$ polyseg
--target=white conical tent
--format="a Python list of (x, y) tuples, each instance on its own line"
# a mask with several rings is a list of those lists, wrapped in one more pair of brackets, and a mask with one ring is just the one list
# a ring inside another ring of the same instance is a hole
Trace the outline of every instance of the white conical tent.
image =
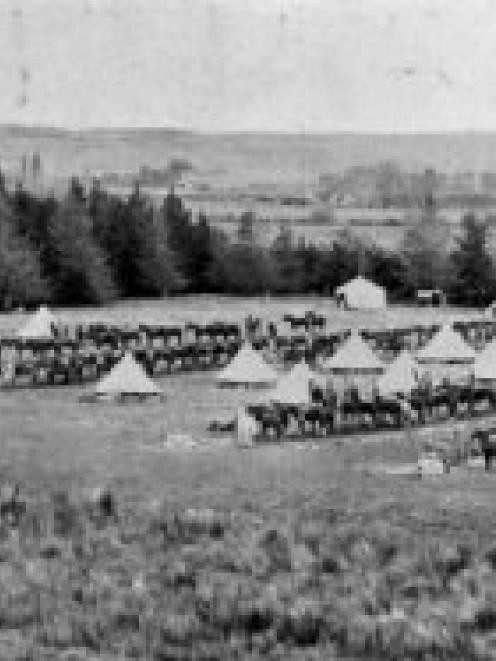
[(266, 363), (260, 353), (256, 351), (246, 342), (232, 360), (220, 373), (217, 378), (220, 385), (273, 385), (277, 382), (279, 375), (270, 365)]
[(323, 364), (323, 368), (333, 371), (356, 373), (376, 373), (384, 370), (384, 364), (374, 353), (361, 337), (357, 333), (353, 333), (343, 344), (339, 346), (335, 355), (327, 359)]
[(474, 378), (482, 380), (496, 380), (496, 340), (493, 340), (488, 343), (484, 349), (476, 356), (473, 367)]
[(390, 363), (385, 372), (378, 381), (378, 386), (379, 392), (383, 395), (390, 395), (400, 393), (406, 394), (410, 393), (417, 383), (418, 373), (418, 368), (411, 354), (407, 351), (402, 351), (399, 356)]
[(473, 362), (476, 356), (475, 350), (469, 345), (465, 341), (460, 334), (454, 331), (450, 325), (443, 325), (439, 331), (424, 348), (419, 351), (416, 357), (418, 362), (445, 363), (469, 363)]
[(124, 356), (112, 369), (108, 374), (106, 374), (92, 390), (95, 395), (100, 396), (143, 395), (163, 395), (163, 390), (159, 387), (150, 379), (141, 365), (136, 362), (131, 352), (127, 352)]
[(283, 404), (300, 405), (311, 404), (310, 386), (310, 382), (321, 383), (320, 377), (312, 371), (306, 362), (303, 360), (297, 364), (287, 373), (280, 378), (274, 390), (269, 393), (269, 400)]
[(57, 324), (57, 319), (46, 306), (41, 306), (35, 314), (31, 316), (18, 333), (18, 337), (25, 339), (46, 339), (54, 337), (53, 336), (52, 324)]

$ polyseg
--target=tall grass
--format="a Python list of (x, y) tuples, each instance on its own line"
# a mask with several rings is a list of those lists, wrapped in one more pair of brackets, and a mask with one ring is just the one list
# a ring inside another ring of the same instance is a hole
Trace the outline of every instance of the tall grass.
[[(273, 512), (259, 508), (185, 508), (160, 502), (130, 506), (109, 491), (94, 494), (23, 484), (18, 495), (3, 508), (0, 547), (0, 658), (38, 658), (243, 659), (474, 659), (494, 658), (496, 647), (496, 554), (494, 545), (479, 546), (477, 537), (463, 541), (446, 532), (440, 522), (430, 521), (429, 535), (418, 535), (403, 508), (381, 504), (370, 519), (357, 509), (323, 507), (322, 503), (292, 513)], [(18, 516), (11, 516), (18, 505)]]

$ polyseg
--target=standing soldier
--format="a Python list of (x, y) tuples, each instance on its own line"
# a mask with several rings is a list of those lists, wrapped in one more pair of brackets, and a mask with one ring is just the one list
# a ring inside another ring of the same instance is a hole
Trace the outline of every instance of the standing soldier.
[(251, 447), (255, 441), (253, 440), (257, 430), (257, 425), (255, 419), (247, 413), (244, 407), (240, 406), (237, 412), (236, 425), (238, 447)]

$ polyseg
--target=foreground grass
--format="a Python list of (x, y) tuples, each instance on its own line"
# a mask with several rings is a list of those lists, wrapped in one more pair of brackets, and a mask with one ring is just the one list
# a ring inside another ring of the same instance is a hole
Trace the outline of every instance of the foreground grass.
[[(496, 659), (496, 546), (493, 533), (496, 517), (492, 503), (496, 477), (467, 471), (423, 481), (374, 474), (359, 463), (360, 449), (336, 448), (334, 464), (322, 465), (329, 452), (302, 452), (299, 462), (294, 449), (242, 452), (243, 471), (234, 467), (234, 456), (192, 458), (187, 485), (172, 467), (158, 498), (150, 499), (133, 488), (133, 482), (108, 480), (110, 491), (95, 493), (60, 477), (57, 486), (42, 478), (21, 483), (16, 507), (9, 506), (10, 494), (3, 496), (0, 543), (0, 658), (147, 659), (425, 659)], [(15, 469), (2, 482), (11, 482)]]

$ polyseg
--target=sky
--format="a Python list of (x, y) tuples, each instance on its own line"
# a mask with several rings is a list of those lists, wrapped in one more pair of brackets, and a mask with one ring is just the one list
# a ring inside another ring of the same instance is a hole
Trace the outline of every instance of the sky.
[(204, 131), (377, 132), (404, 132), (466, 130), (496, 130), (496, 2), (492, 0), (0, 0), (0, 122), (68, 127), (177, 127)]

